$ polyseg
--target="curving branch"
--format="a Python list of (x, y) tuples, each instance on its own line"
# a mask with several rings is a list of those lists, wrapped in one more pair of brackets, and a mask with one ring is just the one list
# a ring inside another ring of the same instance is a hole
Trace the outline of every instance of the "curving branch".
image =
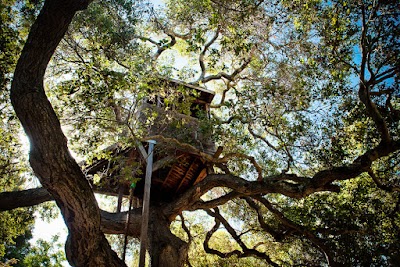
[(366, 108), (369, 115), (375, 123), (375, 124), (377, 128), (380, 133), (382, 141), (389, 143), (391, 140), (391, 136), (386, 122), (381, 114), (378, 109), (375, 103), (371, 100), (369, 91), (370, 89), (367, 82), (362, 81), (359, 86), (359, 98)]
[(276, 152), (280, 151), (279, 150), (279, 149), (270, 143), (267, 139), (256, 133), (254, 131), (251, 127), (249, 124), (247, 128), (249, 132), (255, 139), (259, 139), (260, 140)]
[(156, 52), (153, 54), (152, 58), (155, 62), (157, 60), (162, 53), (176, 44), (176, 35), (172, 34), (172, 32), (168, 32), (167, 35), (170, 39), (171, 40), (167, 43), (164, 43), (160, 41), (156, 41), (153, 39), (147, 37), (136, 35), (134, 37), (146, 42), (148, 42), (156, 46), (157, 48)]
[(225, 103), (226, 95), (234, 86), (232, 82), (230, 81), (228, 81), (224, 84), (226, 84), (226, 88), (222, 91), (220, 103), (218, 104), (212, 104), (211, 103), (210, 108), (214, 108), (217, 109), (222, 107)]
[(159, 21), (153, 9), (151, 9), (151, 13), (153, 17), (153, 20), (156, 26), (156, 28), (160, 30), (170, 38), (170, 40), (168, 43), (164, 43), (160, 41), (157, 41), (151, 38), (138, 35), (134, 35), (134, 37), (141, 40), (145, 42), (148, 42), (152, 44), (157, 47), (157, 50), (152, 57), (152, 58), (155, 62), (163, 52), (172, 47), (176, 44), (177, 40), (175, 39), (179, 38), (183, 40), (186, 40), (190, 38), (192, 34), (192, 29), (191, 29), (186, 33), (182, 34), (174, 31), (170, 29)]
[(400, 192), (400, 188), (399, 186), (387, 185), (386, 185), (377, 177), (372, 169), (371, 168), (368, 172), (369, 175), (373, 180), (377, 186), (379, 188), (385, 191), (390, 192)]
[[(215, 218), (215, 224), (213, 228), (208, 232), (205, 239), (203, 243), (204, 250), (208, 253), (217, 255), (222, 258), (227, 258), (233, 256), (237, 256), (238, 258), (242, 258), (252, 256), (262, 259), (266, 260), (271, 266), (280, 266), (272, 261), (270, 257), (266, 254), (260, 251), (255, 248), (250, 248), (242, 241), (240, 237), (233, 228), (228, 222), (220, 213), (217, 207), (216, 209), (215, 207), (214, 212), (210, 210), (205, 210), (207, 214)], [(209, 247), (209, 242), (212, 236), (219, 228), (221, 223), (224, 227), (239, 246), (240, 246), (241, 250), (233, 250), (229, 252), (223, 252), (213, 249)]]
[(263, 216), (263, 212), (261, 209), (260, 205), (254, 201), (251, 197), (247, 197), (243, 198), (246, 202), (252, 209), (256, 211), (257, 215), (257, 218), (260, 225), (263, 230), (271, 235), (276, 241), (281, 242), (285, 237), (290, 235), (291, 233), (292, 235), (293, 230), (291, 229), (284, 231), (279, 231), (272, 228), (266, 223)]
[(378, 74), (370, 81), (371, 85), (375, 85), (380, 83), (397, 75), (400, 73), (400, 66), (397, 66), (390, 68)]
[[(324, 191), (328, 191), (339, 192), (339, 187), (331, 182), (355, 178), (364, 172), (368, 172), (373, 162), (378, 159), (387, 156), (391, 153), (400, 150), (400, 140), (387, 144), (383, 142), (373, 149), (369, 150), (359, 157), (351, 164), (320, 171), (310, 178), (298, 176), (294, 174), (287, 174), (283, 173), (279, 175), (264, 177), (264, 181), (248, 181), (239, 177), (229, 174), (212, 174), (208, 176), (201, 182), (188, 190), (177, 199), (165, 206), (164, 213), (174, 217), (184, 210), (190, 210), (192, 205), (199, 207), (210, 207), (213, 205), (221, 205), (229, 201), (234, 197), (241, 197), (268, 194), (269, 193), (279, 193), (294, 198), (299, 199), (314, 193)], [(210, 202), (203, 202), (199, 201), (201, 196), (214, 187), (226, 187), (234, 191)]]
[(250, 12), (252, 12), (262, 4), (265, 0), (259, 0), (249, 7), (239, 8), (235, 8), (231, 6), (231, 3), (227, 4), (227, 3), (223, 1), (211, 0), (211, 2), (218, 6), (230, 11), (243, 13), (247, 14)]
[(329, 266), (335, 266), (334, 258), (330, 250), (323, 242), (323, 241), (310, 231), (298, 224), (290, 220), (281, 212), (271, 204), (268, 200), (261, 196), (256, 196), (252, 198), (254, 198), (265, 206), (268, 210), (274, 214), (274, 215), (282, 224), (296, 233), (309, 239), (314, 245), (318, 247), (325, 257)]
[[(298, 199), (313, 193), (323, 191), (339, 192), (339, 187), (330, 183), (317, 185), (311, 182), (314, 180), (303, 177), (298, 180), (306, 181), (302, 183), (293, 183), (294, 175), (290, 174), (282, 174), (274, 176), (266, 177), (264, 181), (248, 181), (239, 177), (229, 174), (212, 174), (207, 176), (204, 180), (193, 187), (189, 189), (178, 198), (164, 207), (164, 213), (168, 215), (170, 218), (174, 218), (184, 210), (190, 210), (192, 205), (205, 206), (211, 203), (204, 202), (206, 203), (199, 202), (200, 197), (213, 188), (218, 187), (223, 187), (231, 189), (235, 192), (236, 196), (240, 197), (273, 193), (277, 193)], [(221, 205), (230, 200), (234, 193), (232, 193), (214, 201), (215, 204)]]
[(250, 161), (251, 163), (255, 168), (258, 174), (257, 182), (258, 181), (263, 181), (263, 171), (261, 167), (257, 162), (254, 157), (246, 155), (246, 154), (235, 152), (237, 153), (228, 153), (221, 158), (213, 161), (216, 163), (226, 163), (230, 160), (234, 158), (241, 159), (246, 159)]
[[(387, 156), (392, 153), (400, 149), (400, 140), (395, 141), (391, 141), (387, 143), (383, 141), (376, 147), (367, 151), (362, 155), (355, 159), (353, 163), (351, 164), (333, 168), (328, 170), (324, 170), (316, 173), (312, 179), (312, 184), (317, 187), (328, 184), (336, 180), (344, 180), (354, 178), (361, 174), (361, 173), (368, 172), (373, 162), (378, 159)], [(306, 190), (313, 190), (312, 186)]]
[[(368, 22), (366, 16), (366, 8), (363, 3), (361, 7), (362, 15), (362, 27), (360, 44), (361, 54), (360, 72), (359, 77), (360, 81), (358, 93), (359, 97), (361, 101), (364, 105), (369, 115), (375, 123), (377, 128), (380, 133), (382, 141), (389, 143), (391, 140), (391, 136), (387, 124), (379, 111), (377, 107), (370, 97), (370, 91), (374, 84), (378, 83), (373, 76), (370, 81), (367, 81), (366, 72), (366, 68), (368, 68), (368, 63), (370, 52), (368, 41)], [(390, 69), (388, 75), (393, 75)], [(387, 77), (384, 73), (381, 79)]]
[[(267, 139), (256, 133), (254, 131), (251, 127), (252, 126), (248, 125), (247, 128), (249, 132), (253, 137), (254, 139), (258, 139), (262, 141), (265, 144), (276, 152), (278, 153), (280, 149), (279, 147), (276, 147), (270, 143)], [(286, 145), (283, 145), (283, 150), (287, 157), (287, 165), (286, 169), (281, 172), (287, 172), (289, 171), (291, 166), (294, 161), (294, 159)], [(273, 135), (278, 138), (282, 141), (280, 137), (277, 135)]]
[(210, 40), (210, 41), (205, 44), (204, 47), (199, 56), (199, 64), (201, 69), (201, 73), (199, 78), (198, 79), (195, 83), (197, 83), (203, 81), (206, 73), (206, 69), (205, 65), (204, 60), (205, 55), (210, 46), (216, 41), (219, 35), (220, 31), (220, 27), (218, 26), (214, 35)]
[(235, 199), (241, 196), (241, 194), (233, 191), (233, 192), (228, 193), (223, 196), (220, 197), (212, 200), (206, 201), (204, 201), (200, 199), (196, 202), (194, 203), (190, 206), (190, 210), (193, 211), (201, 209), (209, 209), (217, 207), (226, 203), (231, 200)]
[[(201, 82), (204, 83), (210, 82), (210, 81), (214, 80), (218, 80), (224, 78), (230, 81), (234, 81), (237, 75), (244, 71), (244, 70), (250, 63), (252, 59), (252, 56), (253, 52), (250, 52), (250, 56), (246, 59), (244, 61), (241, 66), (240, 66), (234, 70), (231, 74), (228, 74), (224, 72), (219, 72), (218, 74), (206, 76), (203, 78)], [(254, 49), (251, 50), (254, 51)]]

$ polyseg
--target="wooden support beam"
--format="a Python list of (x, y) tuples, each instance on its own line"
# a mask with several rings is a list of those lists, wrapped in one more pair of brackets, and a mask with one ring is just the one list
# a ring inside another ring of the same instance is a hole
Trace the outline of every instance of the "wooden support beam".
[(148, 156), (147, 152), (146, 151), (141, 142), (137, 141), (139, 142), (136, 142), (137, 147), (139, 150), (140, 154), (145, 161), (146, 162), (147, 162)]
[(193, 185), (195, 185), (203, 180), (207, 175), (207, 168), (203, 168), (205, 169), (202, 169), (200, 173), (194, 182)]
[(124, 190), (123, 185), (119, 184), (118, 191), (118, 196), (117, 209), (117, 213), (121, 212), (122, 202)]
[(142, 216), (141, 234), (140, 239), (140, 250), (139, 267), (145, 267), (145, 258), (147, 246), (148, 232), (149, 208), (150, 202), (150, 198), (151, 180), (153, 164), (153, 148), (157, 141), (151, 140), (147, 141), (149, 142), (148, 153), (145, 180)]

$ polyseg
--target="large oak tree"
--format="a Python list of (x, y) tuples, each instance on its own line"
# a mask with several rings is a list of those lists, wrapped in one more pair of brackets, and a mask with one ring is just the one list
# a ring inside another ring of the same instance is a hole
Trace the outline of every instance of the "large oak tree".
[[(169, 1), (162, 16), (150, 8), (143, 17), (133, 15), (132, 4), (125, 5), (118, 1), (104, 2), (47, 0), (30, 31), (14, 72), (11, 93), (12, 105), (30, 141), (29, 161), (43, 188), (0, 193), (0, 210), (8, 210), (54, 200), (60, 210), (68, 229), (66, 252), (69, 263), (74, 266), (126, 266), (111, 248), (104, 234), (126, 234), (136, 238), (140, 236), (141, 208), (130, 210), (130, 226), (125, 230), (127, 212), (111, 213), (100, 209), (95, 198), (94, 191), (67, 146), (68, 141), (61, 128), (60, 118), (69, 117), (73, 126), (71, 139), (79, 139), (81, 151), (88, 151), (107, 139), (110, 144), (116, 141), (104, 130), (115, 129), (117, 139), (132, 132), (132, 101), (136, 101), (143, 92), (132, 84), (140, 84), (149, 74), (174, 75), (194, 84), (212, 87), (220, 93), (213, 109), (212, 121), (216, 142), (224, 148), (222, 154), (214, 159), (189, 145), (159, 136), (157, 140), (199, 154), (215, 172), (170, 202), (152, 203), (149, 227), (149, 252), (153, 266), (184, 266), (193, 237), (184, 220), (185, 211), (204, 210), (216, 223), (204, 236), (204, 252), (223, 257), (255, 257), (272, 266), (304, 264), (352, 265), (363, 264), (366, 256), (375, 264), (392, 263), (398, 255), (399, 209), (399, 83), (399, 3), (395, 1), (359, 1), (355, 4), (344, 1), (269, 1), (195, 1), (187, 3), (177, 0)], [(46, 70), (54, 54), (51, 75), (56, 75), (58, 65), (69, 66), (70, 76), (62, 81), (55, 79), (54, 99), (55, 111), (46, 95), (44, 81)], [(212, 246), (211, 240), (222, 227), (228, 233), (228, 240), (237, 243), (230, 251), (221, 251)], [(168, 53), (178, 53), (193, 60), (193, 68), (186, 66), (178, 73), (175, 65), (168, 65)], [(171, 233), (171, 223), (179, 217), (186, 237)], [(108, 123), (88, 122), (82, 123), (88, 114), (98, 119), (108, 116)], [(65, 104), (57, 107), (57, 100)]]

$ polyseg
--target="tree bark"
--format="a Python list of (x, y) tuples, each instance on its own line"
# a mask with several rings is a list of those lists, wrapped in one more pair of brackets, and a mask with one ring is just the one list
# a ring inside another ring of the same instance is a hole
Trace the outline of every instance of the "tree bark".
[(160, 211), (151, 207), (151, 211), (150, 215), (149, 226), (148, 246), (151, 262), (151, 267), (183, 267), (187, 259), (189, 244), (172, 234), (170, 228), (170, 220)]
[(100, 228), (101, 224), (100, 211), (93, 193), (84, 175), (76, 162), (70, 154), (67, 145), (67, 141), (61, 129), (60, 123), (52, 107), (45, 94), (43, 82), (44, 76), (48, 63), (60, 41), (63, 37), (76, 12), (87, 7), (91, 0), (77, 0), (71, 1), (47, 0), (31, 29), (25, 45), (17, 64), (11, 90), (11, 101), (17, 115), (30, 141), (30, 163), (36, 175), (46, 190), (52, 195), (61, 211), (69, 231), (66, 247), (66, 255), (69, 262), (72, 266), (126, 266), (123, 262), (111, 248)]

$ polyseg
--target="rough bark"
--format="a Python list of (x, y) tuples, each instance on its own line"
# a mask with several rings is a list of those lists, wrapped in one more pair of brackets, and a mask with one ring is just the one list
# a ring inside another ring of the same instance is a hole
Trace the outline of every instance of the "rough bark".
[(53, 198), (45, 188), (34, 188), (36, 189), (31, 189), (19, 191), (8, 192), (4, 192), (0, 193), (0, 212), (3, 211), (10, 210), (21, 207), (28, 207), (37, 205), (41, 203), (53, 200)]
[(64, 1), (58, 0), (47, 0), (31, 29), (27, 40), (16, 67), (11, 90), (11, 101), (17, 115), (30, 141), (30, 163), (36, 175), (46, 190), (52, 195), (61, 211), (69, 231), (66, 247), (66, 255), (69, 262), (72, 266), (125, 266), (124, 262), (118, 258), (117, 254), (112, 250), (100, 228), (101, 218), (95, 197), (84, 175), (76, 162), (70, 154), (67, 145), (67, 141), (61, 129), (59, 120), (45, 94), (43, 82), (45, 71), (49, 61), (60, 41), (63, 37), (74, 15), (78, 10), (85, 9), (91, 1), (87, 0)]
[[(92, 0), (47, 0), (42, 10), (31, 30), (15, 71), (11, 92), (11, 100), (15, 110), (30, 140), (31, 145), (30, 156), (31, 166), (44, 187), (38, 191), (33, 190), (25, 192), (16, 199), (12, 193), (0, 194), (0, 211), (17, 207), (14, 202), (18, 203), (18, 207), (29, 206), (54, 199), (61, 211), (69, 231), (66, 249), (67, 258), (72, 266), (126, 266), (111, 249), (103, 233), (117, 234), (125, 232), (125, 224), (127, 213), (108, 213), (99, 209), (92, 190), (84, 175), (76, 162), (71, 156), (67, 147), (67, 141), (61, 129), (60, 123), (44, 92), (43, 79), (47, 65), (57, 46), (64, 35), (74, 15), (78, 10), (85, 9)], [(330, 183), (336, 180), (351, 179), (369, 170), (373, 161), (400, 149), (400, 140), (392, 141), (387, 126), (369, 97), (370, 92), (366, 86), (361, 85), (359, 95), (381, 134), (382, 141), (378, 146), (368, 151), (349, 165), (319, 172), (312, 178), (294, 176), (285, 174), (275, 177), (265, 177), (263, 181), (252, 182), (230, 175), (212, 175), (186, 192), (178, 199), (161, 208), (153, 207), (150, 219), (149, 250), (153, 266), (183, 266), (187, 256), (188, 244), (172, 234), (169, 227), (172, 220), (184, 210), (191, 210), (216, 207), (234, 198), (272, 193), (278, 193), (295, 198), (301, 198), (318, 191), (339, 189)], [(214, 200), (206, 202), (199, 199), (207, 190), (221, 186), (231, 188), (233, 192)], [(127, 233), (138, 238), (141, 218), (139, 209), (132, 211), (131, 223)], [(223, 73), (204, 77), (204, 68), (202, 67), (204, 82), (222, 78), (231, 80), (249, 64), (249, 59), (230, 75)]]
[(186, 262), (189, 244), (172, 234), (170, 230), (170, 221), (161, 211), (156, 209), (152, 209), (150, 216), (149, 225), (149, 234), (148, 238), (149, 242), (149, 252), (151, 260), (151, 267), (182, 267)]
[(128, 213), (129, 212), (112, 213), (105, 211), (101, 210), (101, 228), (104, 233), (109, 234), (126, 234), (133, 237), (138, 238), (140, 237), (141, 223), (142, 219), (141, 212), (141, 208), (137, 208), (139, 209), (134, 209), (130, 211), (129, 225), (126, 230), (126, 224)]

